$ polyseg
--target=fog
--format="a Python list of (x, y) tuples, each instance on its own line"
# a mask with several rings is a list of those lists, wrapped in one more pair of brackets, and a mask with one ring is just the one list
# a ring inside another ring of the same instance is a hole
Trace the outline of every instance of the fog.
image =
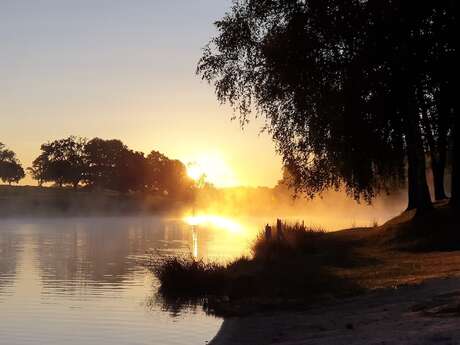
[(302, 220), (307, 224), (327, 230), (334, 230), (353, 227), (366, 227), (381, 224), (402, 212), (406, 206), (406, 194), (403, 190), (377, 196), (370, 205), (363, 201), (358, 203), (341, 191), (329, 191), (313, 199), (301, 197), (293, 198), (291, 191), (283, 187), (269, 188), (265, 187), (251, 188), (246, 187), (232, 188), (219, 188), (207, 187), (197, 190), (193, 198), (175, 199), (170, 197), (142, 193), (123, 194), (105, 191), (76, 191), (69, 189), (26, 187), (12, 187), (0, 186), (0, 217), (27, 217), (94, 216), (105, 215), (112, 216), (153, 214), (174, 217), (180, 217), (194, 215), (215, 215), (238, 218), (256, 217), (266, 219), (267, 222), (273, 222), (278, 218), (293, 222)]
[(273, 188), (261, 187), (257, 188), (247, 188), (207, 189), (201, 190), (198, 194), (193, 212), (208, 214), (215, 214), (239, 217), (256, 216), (274, 220), (278, 218), (285, 219), (289, 221), (303, 221), (307, 224), (327, 230), (334, 230), (353, 227), (368, 227), (383, 223), (404, 211), (407, 201), (406, 191), (402, 190), (394, 191), (388, 194), (384, 193), (378, 196), (369, 204), (364, 201), (358, 202), (348, 196), (342, 191), (329, 191), (313, 199), (309, 199), (301, 196), (294, 198), (291, 191), (286, 188)]

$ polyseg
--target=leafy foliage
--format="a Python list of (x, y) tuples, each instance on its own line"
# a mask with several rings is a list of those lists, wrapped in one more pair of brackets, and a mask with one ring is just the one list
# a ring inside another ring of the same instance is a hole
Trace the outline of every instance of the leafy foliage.
[(215, 23), (218, 33), (205, 48), (196, 70), (201, 77), (214, 85), (218, 99), (233, 106), (244, 126), (252, 112), (262, 115), (290, 174), (293, 187), (311, 197), (327, 189), (343, 187), (356, 199), (365, 198), (368, 202), (379, 192), (403, 182), (407, 164), (410, 196), (418, 207), (429, 199), (424, 173), (425, 166), (423, 149), (430, 129), (433, 138), (430, 150), (440, 165), (445, 164), (445, 152), (450, 121), (449, 90), (444, 93), (444, 112), (436, 105), (423, 120), (429, 125), (422, 127), (422, 109), (437, 90), (446, 89), (450, 77), (445, 72), (447, 66), (453, 68), (453, 2), (425, 3), (416, 5), (397, 1), (291, 0), (243, 0), (234, 2), (231, 10), (220, 20)]
[(13, 183), (17, 183), (25, 177), (25, 173), (19, 161), (16, 157), (16, 154), (12, 151), (6, 148), (4, 144), (0, 143), (0, 180), (9, 184)]
[(106, 140), (99, 138), (88, 140), (71, 136), (65, 139), (60, 139), (41, 145), (41, 153), (34, 161), (29, 171), (34, 179), (40, 183), (53, 182), (60, 186), (71, 185), (76, 189), (81, 183), (88, 187), (119, 191), (124, 193), (132, 191), (144, 191), (177, 197), (187, 197), (193, 190), (194, 183), (187, 175), (185, 165), (177, 160), (172, 160), (158, 152), (152, 151), (146, 158), (142, 152), (130, 150), (122, 141), (115, 139)]
[(41, 145), (41, 154), (33, 161), (32, 166), (29, 170), (34, 179), (38, 180), (40, 184), (44, 182), (55, 182), (60, 186), (70, 184), (76, 187), (83, 178), (86, 172), (86, 164), (84, 152), (84, 148), (86, 143), (85, 139), (71, 136), (68, 138), (57, 140)]

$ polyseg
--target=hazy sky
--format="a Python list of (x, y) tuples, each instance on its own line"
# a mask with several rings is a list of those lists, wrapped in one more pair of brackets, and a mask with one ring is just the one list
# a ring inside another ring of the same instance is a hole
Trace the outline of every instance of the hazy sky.
[(231, 110), (218, 104), (212, 88), (195, 75), (195, 67), (203, 46), (214, 33), (213, 22), (221, 17), (229, 7), (230, 0), (0, 0), (0, 140), (17, 153), (24, 166), (28, 166), (37, 154), (41, 143), (71, 135), (122, 139), (130, 148), (147, 152), (154, 149), (185, 162), (207, 160), (232, 169), (232, 174), (224, 168), (214, 182), (222, 184), (273, 185), (280, 176), (280, 160), (268, 135), (259, 133), (260, 124), (253, 122), (243, 133), (238, 123), (230, 121)]

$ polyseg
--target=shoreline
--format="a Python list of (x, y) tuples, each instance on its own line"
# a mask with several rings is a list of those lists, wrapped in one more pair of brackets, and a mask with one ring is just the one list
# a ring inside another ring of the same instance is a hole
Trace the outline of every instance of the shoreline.
[(184, 209), (189, 208), (189, 201), (148, 193), (123, 193), (105, 190), (77, 189), (29, 186), (8, 186), (0, 185), (0, 219), (22, 218), (87, 217), (114, 216), (141, 216), (174, 214), (182, 214)]
[(263, 313), (242, 317), (227, 318), (214, 338), (210, 341), (208, 345), (224, 345), (313, 344), (317, 345), (334, 344), (354, 344), (358, 345), (377, 344), (457, 344), (460, 339), (460, 273), (453, 276), (428, 279), (422, 283), (373, 291), (363, 295), (314, 306), (303, 311)]

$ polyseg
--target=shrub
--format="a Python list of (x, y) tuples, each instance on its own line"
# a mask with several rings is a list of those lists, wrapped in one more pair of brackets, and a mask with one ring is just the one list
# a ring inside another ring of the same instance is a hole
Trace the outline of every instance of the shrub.
[(225, 266), (214, 263), (206, 263), (203, 261), (185, 257), (164, 257), (159, 260), (149, 264), (150, 269), (161, 283), (161, 289), (171, 294), (183, 295), (182, 294), (194, 296), (195, 295), (219, 294), (227, 283), (226, 278)]

